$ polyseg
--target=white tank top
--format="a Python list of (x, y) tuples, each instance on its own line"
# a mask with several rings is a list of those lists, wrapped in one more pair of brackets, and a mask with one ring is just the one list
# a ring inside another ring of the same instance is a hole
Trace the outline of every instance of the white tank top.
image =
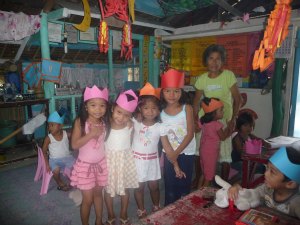
[(50, 134), (48, 136), (50, 139), (50, 143), (48, 147), (49, 151), (49, 158), (61, 158), (66, 157), (71, 155), (69, 149), (69, 142), (66, 131), (63, 131), (63, 137), (61, 141), (57, 141), (53, 136), (54, 135)]

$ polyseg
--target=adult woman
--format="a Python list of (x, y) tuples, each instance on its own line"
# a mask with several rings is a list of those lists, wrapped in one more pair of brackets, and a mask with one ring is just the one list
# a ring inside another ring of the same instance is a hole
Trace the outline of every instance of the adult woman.
[[(200, 100), (203, 95), (210, 98), (212, 97), (220, 99), (224, 104), (224, 115), (221, 121), (225, 126), (229, 123), (233, 123), (231, 127), (234, 127), (235, 120), (238, 114), (239, 108), (240, 108), (241, 98), (237, 85), (237, 81), (235, 75), (231, 71), (222, 69), (226, 58), (226, 51), (223, 46), (214, 44), (208, 47), (204, 52), (203, 57), (203, 63), (208, 67), (208, 71), (200, 76), (197, 80), (195, 84), (196, 91), (193, 104), (194, 113), (195, 119), (198, 123), (198, 114)], [(222, 166), (222, 170), (221, 175), (223, 179), (227, 180), (229, 174), (231, 158), (231, 152), (232, 148), (231, 143), (231, 138), (227, 138), (226, 140), (221, 142), (220, 155), (219, 161)], [(200, 109), (199, 115), (203, 115), (203, 111)]]

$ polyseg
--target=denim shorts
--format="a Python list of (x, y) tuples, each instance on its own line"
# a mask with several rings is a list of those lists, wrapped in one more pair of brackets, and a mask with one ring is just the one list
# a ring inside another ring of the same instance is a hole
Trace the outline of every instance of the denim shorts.
[(71, 169), (72, 168), (75, 161), (74, 157), (72, 156), (66, 156), (68, 157), (58, 158), (49, 158), (49, 164), (52, 171), (58, 167), (59, 167), (61, 171), (62, 169), (67, 168)]

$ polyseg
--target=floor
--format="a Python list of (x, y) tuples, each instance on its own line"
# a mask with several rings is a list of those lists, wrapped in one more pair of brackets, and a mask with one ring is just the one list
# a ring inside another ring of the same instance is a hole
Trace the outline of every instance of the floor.
[[(18, 147), (7, 150), (5, 153), (1, 152), (0, 165), (0, 171), (2, 174), (9, 171), (27, 166), (32, 164), (32, 169), (30, 170), (29, 185), (35, 185), (34, 196), (37, 195), (40, 187), (40, 183), (36, 183), (32, 181), (37, 163), (36, 151), (33, 147), (33, 145), (28, 145), (26, 146)], [(65, 200), (66, 207), (70, 207), (69, 209), (72, 213), (72, 225), (81, 225), (79, 211), (79, 207), (75, 207), (75, 205), (67, 196), (67, 194), (62, 195), (56, 188), (55, 183), (52, 178), (50, 185), (48, 193), (46, 198), (51, 198), (52, 195), (54, 199), (58, 195), (63, 196)], [(132, 190), (131, 190), (129, 207), (128, 211), (128, 215), (132, 222), (136, 225), (140, 224), (140, 223), (136, 215), (136, 210), (137, 210), (135, 201)], [(147, 212), (151, 212), (152, 205), (149, 192), (147, 188), (145, 188), (145, 207)], [(120, 198), (114, 198), (114, 207), (117, 216), (120, 209)], [(162, 204), (164, 200), (164, 191), (163, 182), (161, 179), (160, 183), (161, 199)], [(90, 219), (90, 223), (95, 220), (95, 215), (92, 209)], [(103, 217), (106, 220), (107, 214), (104, 206)], [(32, 221), (31, 225), (43, 225)], [(40, 203), (36, 202), (32, 205), (39, 205)], [(0, 225), (6, 225), (6, 223), (2, 224), (3, 220)], [(1, 218), (1, 211), (0, 213), (0, 220)], [(42, 199), (44, 201), (48, 199)], [(60, 223), (54, 223), (59, 225)], [(61, 223), (62, 225), (66, 223)], [(14, 161), (19, 160), (16, 162)]]

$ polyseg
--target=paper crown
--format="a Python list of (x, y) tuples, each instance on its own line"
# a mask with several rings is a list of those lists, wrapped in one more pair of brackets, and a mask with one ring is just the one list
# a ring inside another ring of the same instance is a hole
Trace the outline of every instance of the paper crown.
[(169, 69), (168, 71), (161, 75), (161, 88), (182, 88), (184, 85), (184, 73), (182, 72), (180, 72), (174, 69)]
[(223, 105), (222, 101), (217, 100), (212, 98), (209, 104), (210, 105), (206, 105), (202, 100), (201, 106), (203, 109), (205, 113), (209, 113), (212, 112), (217, 109), (223, 106)]
[(276, 168), (286, 176), (292, 180), (300, 184), (300, 165), (292, 163), (289, 159), (287, 153), (286, 147), (281, 147), (269, 160)]
[(245, 152), (248, 154), (259, 154), (261, 153), (262, 145), (262, 140), (256, 139), (250, 139), (245, 142)]
[[(130, 89), (120, 94), (117, 100), (116, 99), (116, 104), (122, 108), (130, 112), (134, 112), (137, 106), (138, 100), (138, 98), (134, 92)], [(131, 95), (134, 99), (130, 101), (128, 101), (126, 94)]]
[(154, 88), (148, 81), (140, 91), (140, 95), (139, 93), (140, 96), (146, 95), (150, 95), (154, 96), (159, 99), (160, 99), (160, 94), (161, 88)]
[(95, 84), (92, 88), (86, 87), (84, 94), (84, 101), (86, 101), (90, 99), (97, 98), (101, 98), (107, 101), (108, 101), (108, 90), (109, 89), (105, 88), (101, 91)]
[(64, 115), (62, 116), (59, 115), (57, 111), (54, 111), (53, 114), (52, 112), (48, 118), (48, 122), (58, 123), (59, 124), (63, 124), (64, 122), (65, 115), (64, 117)]

